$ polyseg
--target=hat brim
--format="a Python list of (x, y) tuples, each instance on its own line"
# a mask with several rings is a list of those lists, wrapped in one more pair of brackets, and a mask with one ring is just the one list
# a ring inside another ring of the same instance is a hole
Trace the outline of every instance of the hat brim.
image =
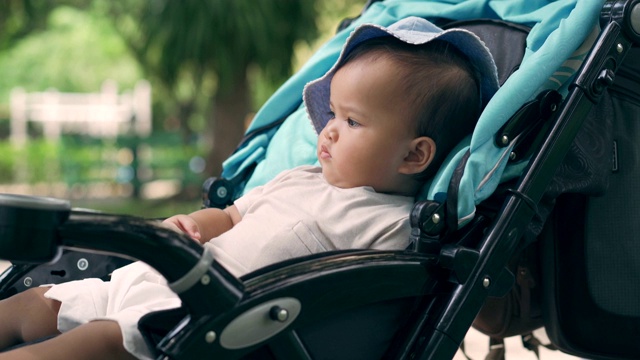
[(345, 57), (353, 48), (364, 41), (378, 37), (391, 36), (409, 44), (421, 45), (437, 39), (448, 42), (464, 54), (476, 68), (480, 77), (480, 88), (482, 100), (482, 107), (486, 106), (499, 87), (497, 68), (489, 50), (482, 40), (468, 30), (457, 28), (443, 30), (424, 19), (417, 17), (408, 17), (397, 22), (387, 28), (376, 24), (364, 24), (355, 29), (347, 40), (336, 63), (324, 76), (307, 84), (303, 91), (303, 99), (310, 119), (317, 133), (320, 133), (330, 119), (330, 110), (329, 106), (331, 81), (335, 73)]

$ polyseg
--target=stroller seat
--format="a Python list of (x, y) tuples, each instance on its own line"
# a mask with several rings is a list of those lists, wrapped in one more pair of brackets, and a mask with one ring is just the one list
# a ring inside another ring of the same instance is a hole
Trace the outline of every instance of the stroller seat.
[[(486, 41), (500, 66), (501, 87), (485, 109), (472, 136), (456, 148), (423, 192), (411, 215), (413, 248), (403, 251), (350, 250), (319, 254), (275, 264), (237, 280), (196, 243), (149, 220), (73, 210), (67, 202), (48, 199), (0, 195), (0, 257), (16, 261), (42, 263), (57, 258), (61, 248), (112, 254), (149, 263), (174, 284), (184, 305), (182, 309), (150, 314), (139, 324), (160, 358), (191, 359), (206, 355), (215, 358), (260, 358), (335, 359), (408, 358), (435, 359), (452, 358), (487, 296), (500, 296), (512, 288), (513, 276), (505, 269), (509, 259), (522, 244), (531, 220), (544, 212), (541, 200), (591, 108), (599, 101), (633, 43), (638, 43), (638, 1), (531, 1), (514, 6), (512, 2), (484, 0), (456, 1), (388, 1), (371, 3), (363, 13), (314, 55), (260, 110), (236, 152), (225, 162), (222, 178), (208, 182), (206, 204), (223, 206), (286, 168), (316, 162), (309, 152), (314, 146), (301, 104), (302, 85), (322, 75), (333, 64), (348, 33), (358, 24), (368, 22), (387, 25), (409, 15), (425, 17), (442, 26), (468, 27)], [(1, 277), (0, 291), (9, 291), (34, 269), (15, 266)], [(609, 356), (605, 349), (580, 349), (582, 355)], [(36, 216), (41, 220), (36, 238), (28, 226)], [(481, 205), (497, 201), (497, 208)], [(574, 348), (568, 345), (561, 347), (570, 353)]]

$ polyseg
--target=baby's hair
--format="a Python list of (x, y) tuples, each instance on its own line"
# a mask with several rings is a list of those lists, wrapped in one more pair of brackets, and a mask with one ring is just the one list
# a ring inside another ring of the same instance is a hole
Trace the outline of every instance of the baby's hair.
[(402, 79), (408, 105), (416, 126), (416, 136), (426, 136), (432, 138), (436, 144), (436, 153), (432, 162), (424, 172), (419, 174), (420, 180), (432, 177), (451, 150), (466, 136), (470, 134), (474, 128), (481, 111), (481, 98), (478, 73), (465, 55), (450, 43), (440, 40), (434, 40), (422, 45), (408, 44), (392, 36), (385, 36), (366, 40), (359, 44), (346, 55), (340, 66), (366, 55), (384, 57), (398, 63), (398, 74)]

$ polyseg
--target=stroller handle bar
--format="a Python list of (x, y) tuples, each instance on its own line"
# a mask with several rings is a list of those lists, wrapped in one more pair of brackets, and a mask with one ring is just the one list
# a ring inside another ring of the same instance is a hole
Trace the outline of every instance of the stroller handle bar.
[[(150, 265), (166, 278), (169, 284), (193, 314), (211, 313), (213, 309), (217, 311), (231, 309), (240, 299), (243, 292), (243, 284), (214, 260), (211, 254), (187, 236), (164, 227), (157, 220), (148, 220), (131, 216), (113, 215), (84, 210), (72, 209), (67, 201), (46, 197), (0, 194), (0, 258), (12, 261), (41, 263), (55, 261), (63, 248), (101, 253), (140, 260)], [(210, 300), (202, 302), (203, 297)]]

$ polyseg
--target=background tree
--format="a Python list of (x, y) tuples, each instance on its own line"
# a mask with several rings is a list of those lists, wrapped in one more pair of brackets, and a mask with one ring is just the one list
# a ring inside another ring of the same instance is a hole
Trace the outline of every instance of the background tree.
[(211, 173), (219, 173), (222, 162), (235, 148), (244, 131), (244, 121), (253, 109), (251, 84), (257, 77), (270, 83), (280, 83), (291, 74), (293, 56), (296, 43), (300, 41), (311, 42), (317, 35), (315, 2), (311, 0), (281, 0), (265, 1), (245, 0), (177, 1), (163, 0), (140, 2), (131, 0), (105, 3), (116, 26), (149, 77), (162, 85), (162, 89), (177, 105), (177, 117), (180, 127), (187, 137), (198, 128), (197, 114), (210, 114), (204, 119), (206, 136), (213, 146), (207, 162)]

